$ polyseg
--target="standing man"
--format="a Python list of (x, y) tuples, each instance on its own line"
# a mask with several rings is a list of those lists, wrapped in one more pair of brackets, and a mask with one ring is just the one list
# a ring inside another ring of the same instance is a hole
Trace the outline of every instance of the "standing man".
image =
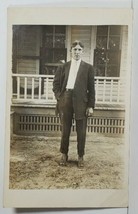
[(62, 128), (62, 133), (60, 151), (62, 154), (60, 165), (66, 165), (68, 159), (69, 143), (69, 139), (71, 130), (73, 115), (76, 122), (77, 142), (78, 162), (78, 167), (83, 167), (84, 165), (83, 157), (85, 152), (86, 129), (87, 125), (87, 117), (92, 115), (95, 104), (95, 98), (94, 75), (94, 71), (93, 66), (81, 60), (81, 57), (83, 53), (84, 48), (83, 44), (79, 41), (75, 41), (71, 46), (71, 50), (72, 60), (58, 67), (55, 76), (53, 83), (53, 91), (57, 100), (57, 104), (56, 109), (59, 114), (61, 122)]

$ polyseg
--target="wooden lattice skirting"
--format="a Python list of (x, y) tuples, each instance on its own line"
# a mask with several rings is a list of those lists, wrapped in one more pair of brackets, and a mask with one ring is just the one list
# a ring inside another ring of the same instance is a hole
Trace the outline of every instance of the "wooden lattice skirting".
[[(13, 124), (13, 132), (16, 134), (27, 134), (25, 135), (32, 134), (45, 134), (43, 135), (49, 134), (60, 133), (61, 127), (60, 123), (60, 119), (54, 115), (32, 114), (25, 114), (17, 113), (14, 115)], [(117, 118), (119, 117), (106, 117), (106, 115), (102, 115), (104, 116), (95, 116), (88, 118), (87, 123), (87, 133), (96, 133), (115, 134), (124, 134), (125, 126), (125, 120), (123, 117)], [(75, 121), (73, 120), (72, 132), (75, 132)]]

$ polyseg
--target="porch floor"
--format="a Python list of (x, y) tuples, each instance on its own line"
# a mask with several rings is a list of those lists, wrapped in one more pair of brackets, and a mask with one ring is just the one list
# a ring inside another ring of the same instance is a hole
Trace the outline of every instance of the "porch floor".
[[(46, 108), (50, 107), (55, 108), (55, 102), (51, 103), (52, 102), (46, 102), (44, 99), (44, 101), (42, 100), (38, 101), (40, 100), (33, 101), (35, 100), (31, 101), (32, 100), (26, 101), (18, 101), (14, 100), (14, 103), (13, 101), (12, 106), (27, 107), (35, 107), (33, 108), (42, 107), (48, 107)], [(125, 105), (124, 104), (108, 103), (97, 103), (95, 107), (96, 109), (109, 110), (123, 110), (125, 109)]]

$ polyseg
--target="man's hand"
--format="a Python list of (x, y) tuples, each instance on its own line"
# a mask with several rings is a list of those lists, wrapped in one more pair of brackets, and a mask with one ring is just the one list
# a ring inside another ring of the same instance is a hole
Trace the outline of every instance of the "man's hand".
[(86, 114), (89, 118), (90, 115), (91, 117), (93, 113), (93, 108), (91, 107), (89, 107), (88, 109), (87, 107)]

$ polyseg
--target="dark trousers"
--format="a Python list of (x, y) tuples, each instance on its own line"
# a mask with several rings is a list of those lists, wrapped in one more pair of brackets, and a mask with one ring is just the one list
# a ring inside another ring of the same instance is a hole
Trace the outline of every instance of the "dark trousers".
[[(72, 125), (72, 121), (74, 112), (72, 101), (72, 91), (66, 91), (60, 101), (59, 107), (61, 123), (61, 130), (62, 134), (61, 139), (61, 144), (60, 149), (61, 153), (68, 154), (69, 148), (69, 139)], [(86, 137), (86, 133), (87, 119), (85, 116), (85, 118), (77, 120), (76, 121), (77, 142), (77, 150), (79, 157), (82, 157), (84, 155), (85, 143)]]

